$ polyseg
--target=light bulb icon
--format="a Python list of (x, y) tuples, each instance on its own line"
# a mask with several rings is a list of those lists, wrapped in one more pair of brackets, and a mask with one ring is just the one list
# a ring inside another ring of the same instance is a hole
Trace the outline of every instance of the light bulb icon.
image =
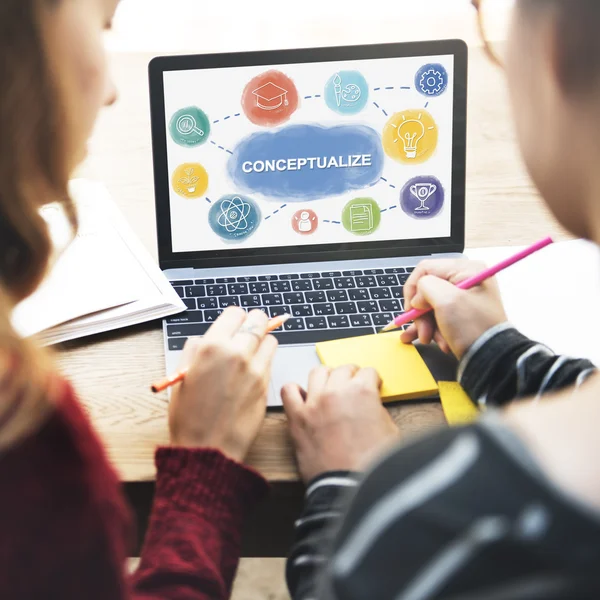
[(408, 159), (413, 159), (417, 157), (418, 145), (425, 135), (425, 127), (422, 121), (414, 119), (405, 120), (405, 121), (398, 126), (398, 140), (402, 142), (404, 146), (404, 150)]
[(438, 143), (438, 128), (433, 116), (424, 109), (408, 109), (401, 112), (396, 113), (388, 120), (383, 131), (382, 139), (384, 151), (390, 158), (405, 164), (420, 164), (429, 160), (435, 151)]

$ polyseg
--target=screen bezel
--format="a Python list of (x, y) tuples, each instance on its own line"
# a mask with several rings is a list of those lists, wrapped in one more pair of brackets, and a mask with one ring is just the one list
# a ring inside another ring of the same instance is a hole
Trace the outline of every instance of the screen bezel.
[[(153, 59), (149, 65), (150, 102), (159, 265), (163, 269), (194, 267), (201, 268), (346, 260), (403, 256), (416, 256), (441, 253), (463, 252), (465, 239), (466, 135), (468, 48), (462, 40), (440, 40), (436, 41), (265, 51), (159, 57)], [(433, 56), (438, 55), (454, 55), (454, 78), (453, 151), (451, 205), (451, 237), (404, 240), (392, 240), (373, 242), (355, 242), (304, 246), (269, 247), (186, 252), (173, 252), (170, 205), (170, 186), (167, 153), (167, 130), (164, 94), (164, 73), (171, 71), (195, 70), (252, 66), (271, 66), (304, 63)]]

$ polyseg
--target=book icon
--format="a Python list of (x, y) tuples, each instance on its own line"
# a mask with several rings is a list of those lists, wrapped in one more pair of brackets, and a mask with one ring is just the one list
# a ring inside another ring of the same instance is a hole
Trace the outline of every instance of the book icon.
[(350, 228), (352, 233), (365, 232), (369, 232), (374, 229), (373, 210), (371, 204), (355, 204), (350, 207)]

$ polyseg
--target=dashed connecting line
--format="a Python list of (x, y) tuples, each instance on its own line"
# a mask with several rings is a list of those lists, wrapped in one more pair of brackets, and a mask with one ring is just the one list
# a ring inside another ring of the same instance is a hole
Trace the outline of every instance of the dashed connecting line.
[[(411, 86), (387, 86), (373, 88), (373, 91), (391, 91), (395, 89), (404, 90), (411, 90)], [(213, 121), (213, 125), (235, 118), (240, 117), (242, 113), (236, 113)], [(210, 140), (212, 145), (225, 152), (231, 155), (235, 154), (232, 151), (218, 144), (214, 141)], [(272, 213), (264, 218), (265, 221), (270, 219), (289, 205), (285, 204), (277, 209)], [(381, 106), (377, 102), (373, 101), (373, 105), (387, 117), (389, 116), (387, 111)], [(335, 220), (323, 219), (321, 222), (336, 225), (342, 225), (341, 221)], [(396, 204), (380, 210), (381, 214), (399, 208)], [(384, 176), (379, 179), (393, 189), (397, 189), (397, 186), (389, 182)], [(305, 100), (322, 98), (321, 94), (303, 96)], [(205, 199), (207, 203), (212, 204), (212, 200), (207, 197)], [(429, 102), (426, 102), (425, 108), (429, 107)]]
[(389, 116), (388, 114), (377, 102), (373, 101), (373, 105), (378, 109), (381, 110), (386, 117)]
[(396, 189), (396, 186), (390, 183), (389, 182), (386, 178), (382, 177), (381, 176), (380, 180), (386, 183), (390, 188), (395, 189)]
[(271, 214), (265, 217), (265, 221), (269, 219), (273, 216), (280, 212), (283, 209), (287, 207), (287, 204), (285, 204), (281, 206)]
[(231, 155), (235, 154), (234, 153), (228, 149), (222, 146), (217, 144), (215, 141), (211, 140), (211, 144), (222, 150), (227, 153)]
[(379, 87), (373, 88), (373, 91), (390, 91), (395, 89), (404, 90), (409, 90), (413, 89), (409, 86), (397, 86), (399, 87), (391, 86), (386, 86), (384, 87)]
[[(397, 186), (389, 182), (389, 180), (384, 177), (381, 177), (379, 181), (383, 182), (391, 188), (393, 189), (397, 189)], [(380, 210), (381, 214), (382, 213), (393, 210), (398, 208), (398, 207), (397, 203), (386, 208)]]
[[(373, 88), (373, 91), (391, 91), (396, 89), (403, 90), (411, 90), (411, 86), (386, 86), (384, 87), (379, 87)], [(213, 121), (213, 124), (217, 124), (234, 118), (240, 117), (242, 113), (236, 113)], [(211, 140), (211, 144), (230, 155), (234, 154), (232, 151), (222, 146)], [(389, 114), (381, 105), (374, 101), (373, 100), (373, 105), (382, 112), (385, 117), (389, 117)], [(322, 98), (322, 94), (316, 94), (304, 96), (304, 100), (313, 99), (318, 99)], [(427, 108), (430, 102), (427, 102), (424, 107)], [(396, 187), (391, 185), (390, 185), (390, 187)]]
[(233, 115), (228, 115), (224, 117), (221, 119), (217, 119), (213, 121), (213, 124), (216, 124), (222, 121), (224, 121), (228, 120), (232, 118), (239, 117), (241, 116), (241, 113), (237, 113)]
[[(413, 89), (409, 86), (400, 86), (396, 87), (392, 86), (387, 86), (385, 87), (379, 87), (373, 88), (373, 91), (391, 91), (396, 89), (401, 90), (409, 90)], [(373, 105), (379, 110), (387, 117), (389, 116), (388, 112), (377, 102), (373, 101)], [(429, 105), (429, 101), (424, 105), (426, 109)]]

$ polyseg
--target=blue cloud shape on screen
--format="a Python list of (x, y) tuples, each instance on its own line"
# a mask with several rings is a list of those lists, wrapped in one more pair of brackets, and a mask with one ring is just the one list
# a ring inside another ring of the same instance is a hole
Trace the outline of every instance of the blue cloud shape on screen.
[(331, 127), (304, 124), (289, 126), (279, 130), (255, 133), (241, 141), (230, 158), (228, 165), (229, 174), (235, 185), (251, 193), (259, 193), (270, 199), (304, 202), (369, 187), (379, 182), (384, 166), (384, 154), (380, 136), (374, 129), (361, 125), (342, 125)]

